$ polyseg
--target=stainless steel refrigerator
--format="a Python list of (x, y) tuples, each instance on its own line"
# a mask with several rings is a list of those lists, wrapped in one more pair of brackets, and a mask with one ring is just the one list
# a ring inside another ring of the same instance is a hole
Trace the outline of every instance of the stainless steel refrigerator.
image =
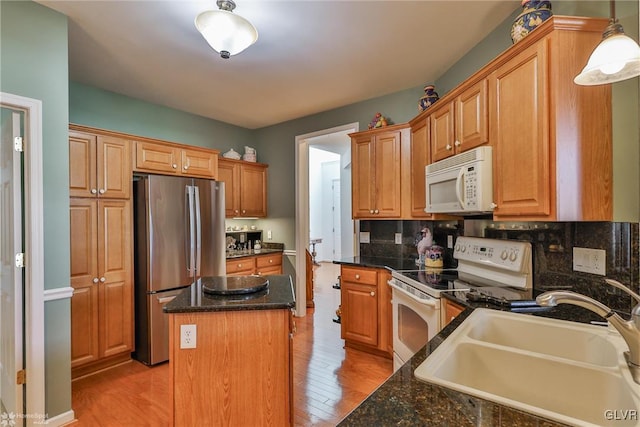
[(226, 275), (224, 183), (209, 180), (156, 175), (134, 175), (134, 196), (135, 344), (134, 358), (150, 366), (168, 360), (169, 350), (168, 315), (162, 312), (162, 307), (201, 276)]

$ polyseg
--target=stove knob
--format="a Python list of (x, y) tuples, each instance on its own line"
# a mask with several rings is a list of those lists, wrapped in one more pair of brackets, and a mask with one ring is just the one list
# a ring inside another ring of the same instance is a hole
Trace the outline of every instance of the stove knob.
[(455, 246), (455, 252), (459, 252), (460, 250), (460, 246), (461, 245), (457, 244)]
[(513, 262), (515, 262), (517, 258), (518, 253), (514, 251), (510, 253), (509, 259)]
[(500, 257), (503, 261), (507, 259), (508, 255), (506, 250), (503, 250), (501, 253)]
[(461, 252), (464, 253), (466, 252), (466, 246), (463, 245), (461, 248)]

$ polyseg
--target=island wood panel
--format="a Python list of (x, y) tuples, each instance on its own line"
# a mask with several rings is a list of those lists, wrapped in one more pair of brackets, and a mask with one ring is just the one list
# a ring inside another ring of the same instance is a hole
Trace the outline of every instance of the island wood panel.
[[(170, 315), (170, 359), (171, 381), (174, 385), (172, 404), (174, 425), (178, 427), (199, 425), (268, 426), (287, 426), (292, 424), (292, 410), (290, 398), (291, 370), (290, 339), (290, 310), (243, 310), (233, 311), (190, 313), (175, 313)], [(180, 349), (180, 327), (184, 324), (196, 325), (197, 349)]]

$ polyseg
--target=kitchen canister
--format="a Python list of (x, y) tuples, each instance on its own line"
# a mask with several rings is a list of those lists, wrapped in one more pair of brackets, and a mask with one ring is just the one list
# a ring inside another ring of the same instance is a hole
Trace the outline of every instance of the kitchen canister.
[(257, 160), (257, 153), (256, 149), (248, 146), (245, 146), (245, 152), (243, 156), (242, 157), (243, 160), (251, 162), (256, 162)]
[(221, 155), (225, 158), (240, 160), (241, 156), (241, 155), (232, 148), (230, 150), (222, 154), (224, 155)]
[(522, 0), (521, 3), (523, 10), (515, 19), (511, 28), (511, 34), (512, 42), (516, 43), (521, 40), (537, 27), (553, 15), (551, 3), (549, 0)]
[(434, 245), (426, 248), (425, 259), (425, 268), (443, 268), (443, 253), (444, 249), (440, 246)]

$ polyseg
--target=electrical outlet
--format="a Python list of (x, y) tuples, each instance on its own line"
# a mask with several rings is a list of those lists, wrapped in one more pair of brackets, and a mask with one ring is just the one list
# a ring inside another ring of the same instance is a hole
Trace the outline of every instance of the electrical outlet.
[(267, 230), (267, 238), (268, 240), (272, 240), (272, 230)]
[(573, 270), (605, 276), (606, 274), (606, 250), (575, 247), (573, 249)]
[(447, 235), (447, 248), (452, 249), (454, 246), (453, 235)]
[(181, 335), (180, 338), (180, 349), (191, 349), (196, 348), (196, 336), (197, 338), (196, 329), (196, 325), (192, 324), (183, 324), (180, 328)]
[(368, 232), (360, 232), (360, 243), (366, 243), (366, 244), (370, 243), (370, 233)]
[(402, 233), (395, 233), (395, 244), (402, 244)]

